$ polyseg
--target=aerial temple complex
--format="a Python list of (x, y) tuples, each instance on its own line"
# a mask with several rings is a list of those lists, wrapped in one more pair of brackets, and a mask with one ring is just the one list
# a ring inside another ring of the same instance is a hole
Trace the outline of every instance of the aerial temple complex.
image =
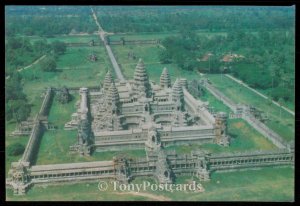
[(146, 151), (155, 150), (156, 145), (164, 146), (197, 143), (214, 143), (225, 146), (229, 145), (229, 138), (226, 132), (226, 114), (221, 112), (213, 116), (208, 110), (206, 103), (194, 98), (187, 90), (187, 83), (186, 79), (176, 79), (172, 86), (168, 70), (164, 68), (158, 85), (150, 81), (145, 68), (144, 62), (140, 59), (136, 67), (133, 80), (119, 81), (115, 82), (109, 70), (99, 91), (90, 91), (86, 88), (80, 88), (80, 94), (81, 98), (78, 104), (78, 111), (72, 115), (72, 120), (65, 125), (65, 129), (78, 129), (78, 141), (77, 145), (70, 146), (72, 151), (78, 151), (83, 155), (89, 155), (92, 147), (97, 152), (112, 150), (135, 149), (146, 148)]
[(294, 150), (281, 149), (273, 151), (256, 151), (237, 153), (212, 154), (206, 151), (195, 150), (188, 154), (177, 154), (175, 150), (165, 150), (167, 146), (175, 145), (211, 143), (228, 146), (230, 141), (227, 131), (227, 114), (222, 112), (212, 114), (208, 110), (208, 104), (193, 97), (187, 90), (188, 85), (186, 79), (175, 79), (173, 86), (167, 68), (163, 68), (159, 84), (150, 81), (147, 74), (143, 61), (140, 59), (136, 67), (133, 80), (115, 81), (108, 71), (103, 82), (98, 88), (79, 88), (74, 91), (79, 91), (80, 99), (76, 104), (77, 110), (71, 117), (71, 121), (66, 123), (64, 129), (69, 130), (77, 130), (77, 143), (69, 147), (71, 153), (75, 155), (90, 155), (94, 152), (111, 151), (121, 151), (126, 155), (126, 150), (145, 149), (146, 156), (138, 158), (129, 158), (121, 153), (111, 160), (88, 162), (36, 165), (35, 161), (39, 144), (45, 130), (50, 129), (47, 117), (53, 97), (57, 93), (63, 100), (67, 100), (68, 90), (58, 91), (53, 88), (48, 88), (45, 94), (40, 111), (30, 125), (30, 137), (22, 157), (18, 162), (12, 162), (5, 185), (13, 189), (15, 195), (23, 195), (34, 184), (46, 184), (62, 182), (93, 181), (101, 179), (112, 179), (126, 183), (138, 176), (153, 176), (160, 183), (173, 183), (178, 175), (189, 175), (197, 177), (201, 181), (206, 181), (210, 179), (210, 173), (217, 170), (226, 170), (250, 168), (269, 166), (293, 165), (294, 159)]

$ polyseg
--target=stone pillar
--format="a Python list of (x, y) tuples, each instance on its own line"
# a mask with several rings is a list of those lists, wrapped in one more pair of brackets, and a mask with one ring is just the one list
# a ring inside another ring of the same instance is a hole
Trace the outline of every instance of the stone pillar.
[(197, 156), (196, 170), (195, 174), (197, 178), (201, 181), (208, 181), (210, 179), (210, 175), (208, 170), (207, 165), (208, 162), (206, 157), (203, 153), (203, 157), (201, 154), (201, 156)]
[(89, 117), (88, 111), (89, 113), (88, 106), (88, 89), (86, 88), (80, 88), (81, 100), (80, 104), (80, 108), (79, 113), (80, 113), (79, 117), (78, 130), (78, 152), (82, 155), (90, 155), (91, 132), (91, 127)]
[(89, 120), (80, 120), (78, 127), (78, 138), (79, 152), (81, 155), (85, 155), (89, 156), (91, 151), (90, 150), (90, 137), (91, 133), (90, 129), (90, 125), (88, 121)]
[(228, 146), (229, 144), (229, 137), (227, 135), (227, 114), (223, 112), (220, 112), (219, 114), (218, 112), (215, 118), (215, 136), (216, 134), (215, 141), (216, 143), (223, 146)]
[(159, 182), (159, 183), (164, 184), (170, 184), (174, 181), (173, 180), (172, 178), (173, 174), (168, 164), (167, 158), (163, 150), (159, 150), (157, 154), (157, 159), (156, 166), (155, 175), (157, 178)]
[(121, 183), (128, 183), (130, 181), (131, 177), (130, 172), (126, 158), (122, 157), (114, 157), (113, 162), (114, 160), (115, 174), (116, 180), (117, 180)]

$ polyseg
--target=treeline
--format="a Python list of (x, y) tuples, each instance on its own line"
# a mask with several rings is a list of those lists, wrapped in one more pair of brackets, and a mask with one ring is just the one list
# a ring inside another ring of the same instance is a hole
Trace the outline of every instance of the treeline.
[(26, 120), (30, 114), (31, 109), (31, 105), (28, 104), (28, 101), (25, 94), (24, 94), (22, 85), (21, 80), (22, 80), (21, 75), (17, 72), (15, 72), (10, 75), (10, 78), (6, 80), (5, 85), (5, 118), (7, 121), (14, 120), (17, 122), (20, 122)]
[(55, 15), (69, 15), (82, 14), (87, 15), (85, 14), (90, 14), (91, 10), (90, 11), (90, 6), (52, 6), (46, 5), (48, 6), (6, 6), (5, 11), (5, 15), (17, 15), (21, 16), (28, 15), (37, 15), (41, 16), (57, 14)]
[(294, 7), (230, 7), (220, 6), (216, 7), (208, 6), (192, 6), (186, 7), (182, 6), (182, 7), (104, 7), (97, 7), (97, 14), (100, 19), (103, 26), (104, 30), (114, 32), (153, 32), (178, 31), (183, 27), (187, 26), (194, 30), (220, 31), (223, 30), (227, 31), (239, 29), (251, 30), (262, 29), (285, 29), (294, 27)]
[[(235, 76), (247, 83), (252, 87), (259, 89), (268, 90), (271, 96), (276, 100), (282, 99), (286, 101), (294, 101), (295, 71), (295, 66), (294, 61), (295, 55), (294, 51), (295, 43), (295, 38), (294, 29), (283, 31), (274, 31), (270, 32), (263, 30), (252, 33), (247, 33), (243, 31), (228, 32), (228, 35), (213, 35), (209, 37), (201, 35), (197, 35), (195, 32), (186, 30), (180, 33), (180, 35), (169, 37), (161, 42), (165, 49), (161, 51), (160, 60), (163, 63), (175, 63), (181, 68), (187, 70), (197, 70), (204, 73), (220, 73), (231, 72)], [(230, 54), (242, 55), (244, 58), (233, 58), (232, 61), (221, 61), (225, 55), (232, 55)], [(205, 62), (199, 60), (208, 54), (210, 55)]]
[[(5, 63), (5, 74), (6, 78), (5, 83), (5, 101), (6, 105), (5, 112), (5, 116), (6, 120), (14, 120), (18, 122), (26, 120), (30, 114), (31, 106), (28, 102), (26, 95), (23, 91), (22, 76), (17, 70), (32, 63), (37, 59), (43, 55), (47, 55), (40, 63), (39, 69), (43, 71), (55, 71), (56, 67), (56, 59), (62, 54), (66, 51), (66, 46), (63, 42), (55, 41), (50, 44), (45, 40), (39, 40), (32, 43), (26, 38), (16, 38), (12, 37), (8, 38), (5, 47), (5, 56), (6, 54)], [(34, 74), (32, 77), (35, 78)]]
[[(173, 7), (164, 6), (93, 6), (96, 12), (104, 29), (110, 32), (154, 32), (177, 31), (186, 26), (194, 30), (220, 31), (222, 30), (227, 31), (239, 29), (251, 30), (262, 29), (287, 29), (295, 26), (294, 17), (294, 7), (231, 7), (221, 6), (171, 6)], [(47, 36), (70, 33), (73, 29), (78, 32), (86, 32), (91, 33), (98, 29), (91, 15), (90, 7), (66, 6), (8, 6), (5, 11), (5, 31), (6, 35), (13, 35), (17, 34)]]
[(73, 17), (61, 16), (39, 16), (34, 15), (30, 16), (8, 16), (5, 21), (6, 21), (5, 26), (5, 32), (6, 36), (25, 35), (31, 36), (34, 35), (40, 36), (51, 37), (54, 35), (68, 34), (73, 31), (74, 32), (83, 32), (92, 33), (97, 30), (96, 24), (93, 20), (90, 15), (82, 15)]

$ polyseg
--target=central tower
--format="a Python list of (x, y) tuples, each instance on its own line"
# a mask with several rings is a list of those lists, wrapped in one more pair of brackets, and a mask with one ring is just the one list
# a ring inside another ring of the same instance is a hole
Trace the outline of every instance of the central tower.
[(139, 59), (139, 61), (135, 69), (134, 76), (134, 86), (135, 88), (141, 96), (144, 96), (148, 98), (151, 96), (151, 90), (149, 80), (145, 67), (144, 63), (142, 59)]

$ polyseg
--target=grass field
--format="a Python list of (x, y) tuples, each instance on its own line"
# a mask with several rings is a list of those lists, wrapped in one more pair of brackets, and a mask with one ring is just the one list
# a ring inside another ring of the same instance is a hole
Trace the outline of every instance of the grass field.
[[(71, 87), (82, 87), (99, 85), (108, 69), (111, 69), (111, 65), (108, 58), (105, 50), (103, 46), (99, 46), (95, 47), (68, 47), (66, 52), (58, 58), (57, 64), (58, 72), (47, 72), (41, 71), (39, 63), (20, 72), (23, 77), (22, 82), (24, 92), (27, 96), (29, 104), (31, 104), (31, 111), (30, 118), (34, 118), (41, 106), (42, 102), (41, 94), (45, 89), (45, 88), (50, 86), (55, 87), (60, 87), (64, 86)], [(50, 38), (47, 39), (48, 42), (52, 42), (56, 40), (67, 42), (88, 42), (92, 39), (98, 40), (97, 35), (91, 35), (87, 36), (62, 36)], [(89, 54), (92, 52), (98, 56), (98, 62), (91, 62), (87, 59)], [(28, 37), (34, 42), (42, 37)]]
[[(75, 47), (73, 48), (67, 48), (66, 53), (60, 56), (57, 62), (57, 66), (58, 70), (55, 72), (47, 72), (41, 71), (39, 63), (21, 72), (23, 79), (23, 87), (25, 94), (26, 94), (30, 104), (32, 104), (32, 108), (31, 117), (34, 117), (39, 109), (42, 101), (40, 96), (42, 92), (45, 88), (50, 86), (55, 87), (60, 87), (64, 86), (71, 87), (82, 87), (95, 86), (100, 84), (104, 77), (108, 69), (112, 69), (109, 60), (103, 47)], [(92, 62), (88, 61), (87, 57), (92, 51), (97, 55), (99, 60), (96, 62)]]
[(230, 147), (224, 147), (216, 144), (210, 143), (199, 145), (195, 144), (178, 146), (172, 146), (166, 147), (166, 150), (171, 150), (175, 149), (178, 154), (184, 154), (189, 153), (193, 150), (206, 150), (212, 153), (233, 152), (253, 151), (256, 150), (269, 150), (276, 149), (276, 146), (273, 144), (263, 136), (250, 126), (247, 122), (242, 119), (229, 119), (228, 122), (228, 134), (231, 138)]
[(290, 114), (284, 110), (279, 108), (277, 105), (271, 104), (266, 100), (248, 89), (240, 85), (229, 78), (225, 76), (221, 77), (222, 76), (217, 74), (213, 75), (209, 74), (211, 75), (206, 75), (217, 89), (219, 90), (236, 103), (250, 104), (265, 112), (269, 116), (269, 120), (266, 124), (272, 129), (279, 134), (284, 138), (289, 141), (294, 139), (295, 132), (294, 125), (295, 118)]
[(213, 107), (213, 110), (217, 112), (227, 112), (225, 113), (229, 114), (231, 110), (230, 109), (230, 108), (226, 106), (223, 102), (219, 100), (214, 96), (206, 89), (204, 89), (204, 92), (202, 96), (201, 96), (197, 98), (201, 100), (202, 101), (208, 101), (209, 103), (209, 107)]
[[(105, 74), (110, 67), (110, 63), (106, 55), (104, 48), (102, 47), (93, 48), (89, 47), (75, 47), (73, 48), (68, 48), (65, 54), (59, 57), (57, 63), (57, 67), (58, 71), (54, 72), (47, 72), (41, 71), (38, 64), (37, 64), (26, 70), (22, 70), (22, 74), (25, 80), (24, 86), (25, 92), (33, 91), (37, 89), (42, 89), (48, 86), (59, 87), (64, 85), (69, 86), (93, 86), (98, 85), (101, 80), (103, 79)], [(98, 56), (99, 60), (95, 62), (88, 61), (88, 56), (92, 51)]]
[[(100, 192), (97, 187), (98, 182), (86, 183), (81, 183), (58, 185), (51, 185), (42, 187), (35, 186), (29, 190), (26, 196), (13, 196), (12, 191), (7, 189), (7, 193), (6, 200), (11, 201), (51, 201), (55, 200), (68, 201), (124, 201), (131, 201), (144, 200), (148, 201), (159, 200), (188, 201), (276, 201), (285, 201), (292, 202), (294, 199), (294, 169), (289, 166), (284, 168), (265, 168), (257, 170), (239, 171), (220, 173), (212, 173), (210, 182), (200, 182), (204, 188), (205, 192), (188, 192), (176, 191), (172, 192), (166, 191), (152, 191), (148, 188), (146, 191), (142, 190), (138, 193), (134, 192), (131, 193), (119, 191), (115, 191), (113, 185), (108, 182), (108, 190)], [(176, 184), (185, 184), (194, 180), (198, 183), (200, 183), (196, 178), (184, 176), (180, 176), (176, 178)], [(143, 184), (143, 181), (149, 181), (151, 185), (156, 182), (153, 178), (145, 178), (137, 178), (131, 183), (138, 184)]]
[[(131, 79), (133, 78), (134, 72), (139, 58), (142, 58), (145, 64), (146, 69), (148, 73), (150, 80), (155, 81), (158, 85), (161, 72), (165, 66), (168, 70), (173, 84), (177, 78), (183, 77), (189, 79), (199, 78), (198, 77), (196, 72), (192, 72), (180, 70), (176, 65), (172, 64), (161, 64), (159, 61), (159, 52), (161, 49), (160, 47), (153, 45), (131, 45), (119, 46), (113, 45), (112, 49), (118, 62), (121, 66), (122, 71), (126, 78)], [(134, 60), (132, 59), (128, 59), (128, 52), (132, 52), (138, 57)]]

